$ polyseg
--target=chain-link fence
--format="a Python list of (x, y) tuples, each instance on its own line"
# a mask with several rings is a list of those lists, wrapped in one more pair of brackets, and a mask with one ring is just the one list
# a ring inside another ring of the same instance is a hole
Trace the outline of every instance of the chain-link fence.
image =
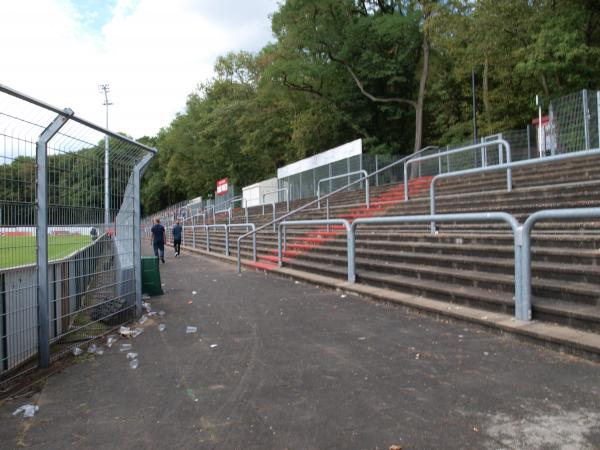
[[(109, 333), (122, 323), (132, 320), (141, 304), (139, 179), (155, 150), (78, 118), (68, 109), (62, 110), (0, 85), (0, 385), (4, 385), (15, 376), (40, 366), (45, 368), (55, 359), (76, 347)], [(105, 140), (109, 138), (109, 159), (105, 160)], [(105, 187), (108, 187), (108, 205), (105, 201)], [(106, 208), (110, 219), (105, 221)]]
[(598, 111), (598, 100), (599, 92), (583, 90), (554, 100), (549, 104), (549, 128), (546, 139), (548, 141), (547, 150), (553, 154), (557, 154), (590, 149), (600, 147), (600, 143), (598, 139), (599, 118)]

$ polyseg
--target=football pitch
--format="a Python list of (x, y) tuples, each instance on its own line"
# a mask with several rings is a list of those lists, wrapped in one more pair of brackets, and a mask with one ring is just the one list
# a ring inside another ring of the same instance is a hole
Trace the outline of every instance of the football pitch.
[[(36, 263), (36, 238), (33, 236), (0, 236), (0, 269), (4, 269), (17, 266), (32, 264)], [(48, 256), (49, 260), (53, 260), (62, 258), (91, 243), (91, 237), (87, 236), (72, 235), (64, 236), (54, 236), (50, 235), (48, 242)]]

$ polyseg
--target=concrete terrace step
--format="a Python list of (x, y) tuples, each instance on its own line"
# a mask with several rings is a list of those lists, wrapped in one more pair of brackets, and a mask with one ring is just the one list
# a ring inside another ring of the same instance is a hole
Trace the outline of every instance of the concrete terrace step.
[[(469, 286), (492, 290), (498, 290), (508, 292), (514, 292), (514, 275), (510, 273), (496, 273), (477, 270), (459, 269), (437, 265), (414, 264), (397, 261), (385, 261), (356, 257), (356, 271), (358, 279), (363, 271), (374, 271), (410, 277), (423, 281), (427, 280), (443, 282), (449, 282), (463, 286)], [(551, 278), (533, 278), (532, 283), (532, 290), (534, 294), (546, 298), (562, 299), (592, 305), (600, 305), (600, 291), (597, 284), (580, 281), (570, 281), (566, 284), (563, 280), (557, 281)], [(342, 267), (345, 272), (346, 256), (328, 255), (319, 252), (317, 253), (305, 253), (287, 262), (293, 267), (307, 262), (314, 265), (316, 270), (322, 269), (322, 265)], [(314, 270), (308, 268), (304, 270)]]

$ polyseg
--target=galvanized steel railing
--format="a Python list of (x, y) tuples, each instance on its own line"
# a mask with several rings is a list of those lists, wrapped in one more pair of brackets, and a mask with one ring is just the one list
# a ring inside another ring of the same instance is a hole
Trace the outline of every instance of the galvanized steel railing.
[[(332, 192), (320, 198), (319, 200), (328, 199), (332, 196), (349, 188), (349, 187), (367, 180), (368, 184), (368, 179), (381, 173), (395, 166), (403, 163), (416, 155), (418, 155), (433, 148), (432, 146), (428, 146), (416, 152), (375, 171), (368, 175), (351, 182), (347, 185), (339, 188)], [(237, 262), (238, 272), (241, 272), (241, 258), (239, 250), (241, 241), (245, 238), (271, 226), (275, 226), (276, 223), (285, 219), (318, 203), (319, 199), (315, 199), (304, 205), (277, 218), (272, 220), (272, 221), (262, 225), (254, 230), (239, 237), (237, 245), (238, 249), (238, 260)]]
[(600, 219), (600, 207), (592, 208), (579, 208), (546, 210), (542, 210), (530, 215), (523, 225), (521, 231), (522, 235), (521, 239), (522, 245), (522, 280), (521, 284), (523, 288), (521, 301), (518, 306), (517, 317), (522, 320), (531, 320), (532, 316), (532, 307), (531, 294), (532, 290), (531, 259), (531, 236), (533, 228), (538, 221), (552, 219)]
[[(321, 179), (320, 178), (317, 184), (317, 203), (319, 210), (321, 206), (320, 203), (321, 198), (320, 191), (320, 186), (322, 182), (335, 180), (336, 179), (344, 178), (359, 174), (364, 174), (364, 177), (361, 179), (368, 179), (369, 177), (368, 173), (364, 170), (360, 170), (358, 171), (350, 172), (346, 173)], [(370, 208), (369, 189), (369, 184), (368, 181), (365, 185), (365, 201), (367, 208)], [(350, 184), (346, 185), (350, 187)]]
[[(600, 149), (589, 150), (578, 152), (569, 153), (542, 158), (512, 162), (500, 165), (469, 169), (462, 171), (439, 174), (433, 177), (430, 186), (430, 214), (436, 214), (436, 185), (439, 180), (454, 177), (480, 174), (489, 172), (506, 170), (508, 172), (516, 168), (526, 167), (553, 162), (586, 157), (600, 155)], [(431, 222), (431, 233), (435, 233), (435, 222)], [(507, 191), (512, 191), (512, 177), (509, 185)]]
[[(404, 165), (404, 193), (405, 201), (409, 199), (408, 184), (408, 169), (409, 165), (423, 162), (429, 160), (438, 159), (439, 163), (439, 172), (441, 172), (441, 158), (471, 150), (482, 149), (496, 145), (502, 146), (505, 149), (507, 165), (511, 163), (511, 155), (510, 144), (503, 139), (498, 139), (492, 141), (480, 143), (431, 155), (409, 159)], [(512, 187), (512, 175), (509, 168), (507, 171), (507, 183), (508, 191), (511, 191)]]
[[(287, 212), (289, 212), (290, 208), (289, 191), (288, 187), (275, 190), (271, 191), (262, 194), (261, 202), (262, 206), (262, 213), (264, 216), (265, 212), (265, 196), (270, 195), (281, 192), (285, 192), (286, 196)], [(272, 205), (274, 205), (278, 202), (272, 202)]]

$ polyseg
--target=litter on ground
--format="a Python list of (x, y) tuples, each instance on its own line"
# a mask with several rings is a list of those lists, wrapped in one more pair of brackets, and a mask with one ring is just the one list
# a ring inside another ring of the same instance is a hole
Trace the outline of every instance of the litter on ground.
[(13, 412), (13, 416), (15, 416), (22, 413), (23, 414), (23, 418), (32, 418), (39, 409), (40, 408), (36, 405), (26, 404), (27, 405), (23, 405), (18, 408)]

